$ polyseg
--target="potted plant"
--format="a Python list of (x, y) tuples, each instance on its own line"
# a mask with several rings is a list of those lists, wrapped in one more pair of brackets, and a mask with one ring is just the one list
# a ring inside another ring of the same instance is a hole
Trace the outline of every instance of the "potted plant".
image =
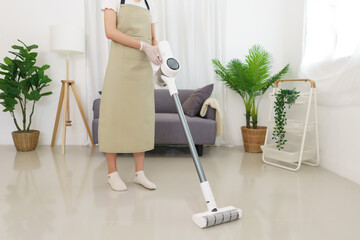
[(274, 139), (276, 144), (276, 148), (280, 151), (283, 149), (287, 141), (285, 137), (286, 132), (285, 127), (287, 124), (287, 120), (286, 116), (287, 112), (285, 110), (287, 104), (288, 108), (290, 108), (295, 102), (300, 95), (300, 93), (298, 90), (297, 92), (295, 88), (293, 89), (281, 89), (276, 93), (275, 94), (274, 109), (275, 117), (274, 115), (275, 123), (272, 139)]
[[(17, 130), (12, 132), (12, 135), (15, 146), (18, 151), (31, 151), (35, 149), (37, 145), (40, 131), (30, 129), (35, 106), (41, 97), (52, 94), (52, 92), (42, 92), (45, 87), (50, 85), (51, 79), (45, 74), (45, 70), (49, 69), (50, 65), (44, 65), (41, 67), (35, 66), (36, 60), (38, 53), (32, 51), (39, 47), (35, 45), (28, 46), (20, 40), (18, 40), (23, 46), (13, 45), (12, 48), (16, 51), (8, 51), (15, 56), (13, 59), (6, 57), (4, 59), (4, 63), (0, 63), (0, 103), (4, 108), (3, 112), (9, 112), (12, 117)], [(19, 123), (15, 115), (15, 107), (18, 103), (20, 105), (22, 116), (22, 122)], [(27, 109), (30, 103), (32, 102), (31, 109)]]
[(273, 83), (287, 73), (290, 65), (287, 65), (279, 72), (271, 76), (270, 69), (271, 71), (272, 58), (269, 52), (267, 52), (261, 45), (254, 45), (249, 49), (249, 53), (245, 57), (245, 62), (238, 59), (233, 59), (228, 63), (226, 67), (221, 64), (219, 60), (213, 59), (212, 61), (215, 67), (215, 72), (221, 81), (228, 87), (239, 94), (243, 100), (245, 106), (246, 126), (241, 127), (245, 151), (250, 152), (262, 152), (260, 146), (264, 144), (266, 132), (266, 126), (258, 126), (258, 114), (259, 104), (263, 95), (269, 87), (273, 85)]

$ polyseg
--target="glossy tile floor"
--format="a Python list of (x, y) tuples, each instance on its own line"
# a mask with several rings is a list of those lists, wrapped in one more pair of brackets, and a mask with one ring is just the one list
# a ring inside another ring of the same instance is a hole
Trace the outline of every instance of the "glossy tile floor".
[(134, 162), (131, 154), (118, 154), (118, 168), (121, 176), (128, 185), (128, 191), (120, 193), (112, 191), (106, 181), (107, 166), (104, 155), (96, 149), (78, 146), (68, 146), (64, 158), (60, 152), (60, 147), (38, 146), (36, 151), (25, 153), (17, 153), (13, 146), (0, 146), (0, 239), (52, 240), (109, 239), (139, 239), (148, 240), (191, 239), (198, 240), (205, 239), (288, 240), (306, 239), (329, 240), (360, 239), (360, 186), (321, 168), (303, 166), (299, 172), (295, 173), (262, 164), (261, 154), (244, 153), (243, 148), (206, 147), (201, 159), (219, 207), (233, 205), (242, 209), (244, 214), (242, 220), (202, 230), (192, 223), (191, 214), (206, 211), (190, 152), (185, 148), (158, 147), (154, 150), (146, 153), (145, 169), (148, 177), (157, 184), (158, 189), (150, 192), (131, 182), (134, 171)]

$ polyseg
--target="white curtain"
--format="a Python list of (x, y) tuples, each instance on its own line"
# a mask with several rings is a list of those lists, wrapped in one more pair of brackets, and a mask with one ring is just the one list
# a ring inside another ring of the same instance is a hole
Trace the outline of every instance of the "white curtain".
[[(92, 110), (94, 100), (100, 97), (98, 92), (101, 91), (106, 68), (108, 58), (109, 40), (106, 38), (104, 28), (104, 16), (101, 10), (101, 1), (85, 0), (85, 15), (86, 19), (85, 23), (86, 27), (86, 109), (90, 129), (92, 129), (93, 109)], [(89, 137), (87, 143), (87, 144), (91, 144)]]
[(360, 20), (360, 15), (357, 13), (360, 8), (360, 2), (356, 0), (307, 0), (306, 13), (305, 51), (303, 56), (302, 71), (310, 78), (316, 80), (319, 92), (319, 109), (318, 107), (319, 121), (320, 153), (321, 165), (326, 168), (354, 181), (360, 182), (360, 168), (358, 152), (360, 137), (358, 134), (353, 134), (360, 132), (360, 127), (358, 124), (360, 117), (360, 30), (359, 26)]
[(307, 0), (305, 24), (305, 39), (304, 54), (301, 69), (306, 76), (317, 81), (319, 93), (319, 105), (335, 106), (356, 105), (360, 104), (360, 30), (359, 26), (360, 20), (360, 15), (358, 12), (360, 8), (360, 0)]
[(157, 0), (158, 9), (159, 9), (158, 39), (169, 41), (175, 56), (179, 59), (182, 69), (178, 75), (176, 84), (179, 89), (196, 89), (212, 83), (214, 84), (214, 90), (213, 95), (219, 102), (224, 114), (224, 134), (217, 137), (216, 145), (231, 145), (231, 130), (227, 129), (230, 113), (227, 106), (226, 99), (228, 89), (224, 85), (222, 82), (215, 80), (214, 71), (211, 60), (216, 58), (225, 63), (226, 10), (227, 0), (187, 0), (183, 1), (175, 0)]
[(158, 0), (159, 16), (159, 39), (169, 41), (175, 56), (177, 56), (182, 66), (182, 69), (178, 76), (177, 86), (180, 88), (197, 88), (213, 82), (213, 70), (211, 60), (213, 58), (223, 58), (223, 45), (224, 27), (222, 10), (224, 9), (224, 3), (220, 0), (199, 0), (193, 1), (189, 0), (185, 1), (171, 0)]
[[(178, 89), (194, 89), (199, 88), (214, 82), (214, 90), (213, 95), (219, 102), (224, 114), (224, 132), (223, 136), (217, 137), (216, 145), (231, 145), (230, 130), (226, 128), (229, 114), (226, 102), (227, 89), (221, 81), (215, 81), (214, 72), (211, 59), (216, 58), (224, 62), (225, 58), (225, 24), (226, 17), (225, 12), (227, 0), (187, 0), (183, 1), (175, 0), (154, 0), (158, 6), (159, 22), (157, 25), (157, 39), (169, 41), (174, 54), (178, 59), (181, 64), (182, 69), (177, 78), (176, 84)], [(92, 101), (99, 97), (98, 92), (101, 89), (107, 62), (109, 45), (104, 33), (103, 12), (100, 11), (101, 0), (97, 1), (86, 0), (86, 6), (87, 54), (87, 84), (88, 116), (92, 116)]]

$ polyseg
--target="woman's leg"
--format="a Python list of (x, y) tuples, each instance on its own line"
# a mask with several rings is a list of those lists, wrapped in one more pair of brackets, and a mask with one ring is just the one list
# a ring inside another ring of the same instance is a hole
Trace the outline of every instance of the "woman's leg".
[(149, 180), (145, 175), (143, 169), (144, 164), (145, 152), (140, 152), (138, 153), (133, 153), (135, 161), (135, 170), (136, 172), (134, 182), (135, 180), (135, 183), (139, 184), (145, 187), (146, 188), (153, 190), (156, 189), (156, 185)]
[(108, 167), (108, 174), (110, 174), (117, 171), (116, 164), (116, 158), (117, 154), (115, 153), (105, 153), (107, 159)]
[(116, 159), (117, 153), (105, 153), (107, 159), (108, 167), (108, 182), (113, 190), (118, 191), (123, 191), (127, 190), (127, 186), (126, 185), (121, 179), (117, 171), (116, 164)]
[(146, 152), (139, 152), (137, 153), (133, 153), (135, 161), (135, 171), (138, 172), (143, 170), (144, 161), (145, 153)]

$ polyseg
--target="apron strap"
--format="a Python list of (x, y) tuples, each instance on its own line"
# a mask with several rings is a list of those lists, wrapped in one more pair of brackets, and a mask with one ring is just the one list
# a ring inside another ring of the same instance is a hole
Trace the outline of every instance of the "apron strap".
[[(148, 10), (150, 10), (149, 4), (148, 4), (147, 0), (145, 0), (145, 4), (146, 4)], [(121, 0), (121, 4), (125, 4), (125, 0)]]
[(147, 0), (145, 0), (145, 4), (146, 4), (148, 10), (150, 11), (150, 8), (148, 3)]

